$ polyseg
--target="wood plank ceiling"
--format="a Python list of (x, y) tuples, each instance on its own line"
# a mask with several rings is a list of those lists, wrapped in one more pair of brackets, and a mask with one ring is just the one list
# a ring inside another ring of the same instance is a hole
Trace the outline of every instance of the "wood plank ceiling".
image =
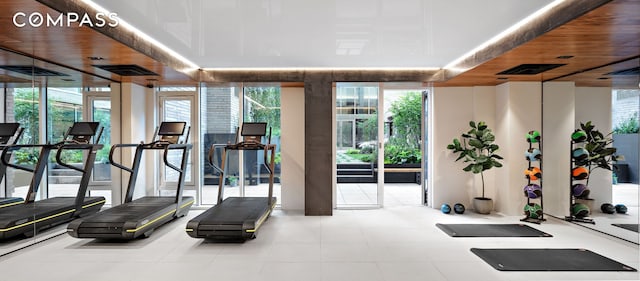
[[(627, 87), (638, 86), (638, 75), (613, 76), (606, 73), (639, 66), (638, 57), (640, 53), (640, 16), (640, 0), (614, 0), (536, 38), (504, 53), (446, 81), (441, 81), (445, 74), (428, 76), (436, 87), (486, 85), (497, 85), (506, 81), (575, 81), (578, 86), (606, 86)], [(81, 81), (86, 86), (114, 81), (131, 82), (142, 85), (196, 85), (196, 81), (205, 75), (186, 74), (172, 69), (167, 62), (154, 59), (154, 49), (143, 53), (95, 30), (86, 27), (18, 28), (13, 25), (12, 17), (15, 12), (37, 12), (55, 15), (60, 13), (36, 1), (3, 0), (0, 5), (0, 47), (31, 55), (39, 59), (38, 66), (71, 75), (66, 80)], [(158, 74), (158, 76), (121, 76), (96, 68), (95, 64), (135, 64)], [(523, 64), (536, 63), (567, 64), (537, 75), (497, 75), (501, 71)], [(0, 54), (0, 65), (29, 63), (11, 54)], [(0, 69), (0, 77), (5, 81), (10, 73)], [(95, 62), (90, 57), (104, 58)], [(285, 85), (298, 85), (294, 80)], [(559, 56), (573, 56), (565, 60)], [(71, 72), (62, 66), (73, 68)]]
[[(640, 1), (634, 0), (615, 0), (589, 12), (582, 16), (569, 22), (501, 55), (447, 81), (435, 83), (434, 86), (453, 86), (496, 85), (509, 81), (575, 81), (577, 86), (626, 87), (638, 87), (638, 75), (626, 75), (622, 76), (606, 75), (611, 72), (640, 66), (637, 58), (640, 53), (640, 8)], [(535, 75), (499, 75), (498, 73), (522, 64), (566, 64), (566, 65)], [(562, 56), (572, 56), (563, 59)]]
[[(82, 86), (102, 86), (111, 81), (126, 82), (131, 82), (142, 85), (162, 83), (172, 85), (196, 85), (195, 81), (190, 77), (167, 66), (133, 49), (86, 26), (80, 27), (72, 25), (68, 27), (43, 27), (35, 28), (28, 25), (21, 28), (14, 26), (12, 17), (17, 12), (23, 12), (28, 15), (34, 12), (56, 16), (60, 13), (36, 1), (12, 0), (3, 0), (0, 5), (0, 47), (35, 57), (37, 66), (69, 75), (61, 77), (49, 77), (48, 84), (72, 85), (82, 81)], [(132, 64), (140, 66), (157, 74), (148, 76), (121, 76), (92, 66), (106, 64)], [(11, 65), (28, 63), (14, 54), (0, 55), (0, 65)], [(14, 75), (10, 71), (3, 75)], [(98, 60), (92, 60), (92, 58), (103, 58)]]

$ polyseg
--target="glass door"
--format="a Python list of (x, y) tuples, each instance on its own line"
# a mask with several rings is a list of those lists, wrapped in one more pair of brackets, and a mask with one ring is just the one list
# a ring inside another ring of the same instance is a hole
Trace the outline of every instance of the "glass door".
[(85, 120), (90, 121), (99, 122), (103, 130), (99, 143), (103, 145), (102, 149), (98, 150), (95, 161), (91, 180), (89, 184), (89, 192), (90, 196), (104, 196), (107, 200), (106, 204), (111, 205), (113, 201), (114, 197), (112, 193), (112, 170), (109, 161), (109, 154), (111, 147), (111, 133), (113, 129), (111, 119), (111, 103), (110, 92), (107, 91), (103, 92), (84, 92), (85, 106)]
[(383, 94), (384, 104), (383, 108), (384, 136), (384, 156), (383, 160), (384, 166), (384, 206), (408, 205), (418, 205), (423, 202), (422, 187), (422, 162), (423, 156), (422, 145), (423, 95), (420, 85), (401, 83), (385, 83)]
[(336, 124), (336, 145), (335, 149), (337, 182), (334, 197), (335, 206), (339, 208), (361, 208), (382, 206), (383, 200), (383, 181), (378, 179), (384, 174), (384, 165), (378, 165), (384, 152), (380, 142), (382, 133), (381, 121), (377, 111), (381, 107), (380, 88), (377, 83), (336, 83), (336, 92), (335, 116)]
[[(196, 116), (196, 110), (195, 96), (196, 92), (162, 92), (159, 95), (159, 123), (163, 121), (181, 121), (186, 122), (190, 130), (189, 138), (188, 142), (193, 144), (193, 147), (189, 154), (187, 165), (187, 170), (185, 176), (185, 185), (184, 196), (194, 196), (199, 203), (199, 193), (196, 187), (196, 179), (194, 175), (194, 169), (197, 169), (198, 163), (193, 161), (194, 155), (198, 155), (199, 151), (196, 137), (199, 133)], [(170, 196), (175, 195), (176, 186), (178, 179), (178, 173), (174, 170), (166, 166), (163, 161), (159, 158), (159, 188), (158, 192), (160, 196)], [(171, 163), (179, 163), (181, 156), (181, 151), (170, 151), (168, 158)]]

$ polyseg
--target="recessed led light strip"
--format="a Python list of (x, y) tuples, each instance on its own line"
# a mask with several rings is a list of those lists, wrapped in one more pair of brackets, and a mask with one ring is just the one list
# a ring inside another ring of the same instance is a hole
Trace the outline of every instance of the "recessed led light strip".
[[(123, 18), (118, 17), (119, 21), (119, 26), (125, 28), (129, 31), (139, 36), (144, 40), (166, 52), (173, 57), (181, 61), (193, 69), (183, 69), (186, 71), (199, 69), (200, 67), (196, 64), (173, 50), (168, 47), (155, 39), (149, 35), (136, 28), (127, 22)], [(99, 12), (109, 13), (111, 12), (101, 6), (90, 0), (80, 0), (90, 6)]]
[(546, 13), (550, 10), (557, 6), (566, 1), (567, 0), (556, 0), (542, 8), (530, 15), (520, 21), (514, 25), (503, 31), (497, 35), (456, 59), (445, 66), (444, 69), (458, 71), (463, 72), (469, 69), (459, 68), (455, 66), (466, 59), (471, 57), (475, 54), (513, 33), (527, 24), (538, 18)]
[(258, 71), (262, 72), (269, 71), (334, 71), (436, 71), (441, 70), (441, 68), (435, 67), (298, 67), (300, 68), (292, 67), (236, 67), (238, 68), (229, 67), (219, 68), (213, 67), (211, 68), (203, 68), (203, 70), (208, 71)]

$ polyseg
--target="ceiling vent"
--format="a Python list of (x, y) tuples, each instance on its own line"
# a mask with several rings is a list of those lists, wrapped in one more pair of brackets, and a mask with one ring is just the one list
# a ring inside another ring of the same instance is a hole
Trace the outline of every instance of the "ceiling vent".
[(15, 72), (26, 75), (33, 76), (69, 76), (69, 75), (62, 73), (30, 65), (0, 65), (0, 69), (4, 69), (10, 71)]
[(621, 70), (616, 71), (605, 74), (606, 75), (636, 75), (634, 76), (640, 75), (640, 67), (636, 67), (632, 68)]
[(93, 66), (113, 73), (122, 76), (158, 76), (158, 74), (137, 65), (130, 64), (126, 65), (93, 65)]
[(497, 73), (497, 75), (533, 75), (541, 73), (558, 67), (566, 65), (567, 64), (524, 64), (517, 66), (507, 70)]

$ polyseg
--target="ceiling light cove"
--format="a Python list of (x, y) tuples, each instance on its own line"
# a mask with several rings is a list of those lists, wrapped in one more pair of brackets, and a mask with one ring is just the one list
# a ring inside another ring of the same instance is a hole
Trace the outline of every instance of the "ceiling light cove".
[[(182, 69), (176, 69), (177, 71), (188, 72), (200, 69), (200, 67), (196, 64), (186, 58), (168, 47), (145, 33), (130, 24), (122, 19), (118, 17), (119, 27), (126, 29), (133, 34), (140, 37), (143, 40), (157, 47), (166, 52), (173, 57), (181, 61), (189, 67)], [(99, 12), (105, 13), (109, 14), (110, 12), (101, 6), (90, 0), (83, 0), (81, 1), (90, 6)]]
[(460, 67), (459, 65), (464, 61), (475, 56), (475, 55), (484, 50), (491, 48), (492, 45), (498, 42), (504, 38), (514, 33), (525, 26), (538, 18), (543, 16), (552, 9), (557, 6), (566, 1), (567, 0), (556, 0), (538, 10), (495, 36), (461, 56), (446, 65), (443, 69), (458, 72), (464, 72), (475, 66), (464, 66)]

